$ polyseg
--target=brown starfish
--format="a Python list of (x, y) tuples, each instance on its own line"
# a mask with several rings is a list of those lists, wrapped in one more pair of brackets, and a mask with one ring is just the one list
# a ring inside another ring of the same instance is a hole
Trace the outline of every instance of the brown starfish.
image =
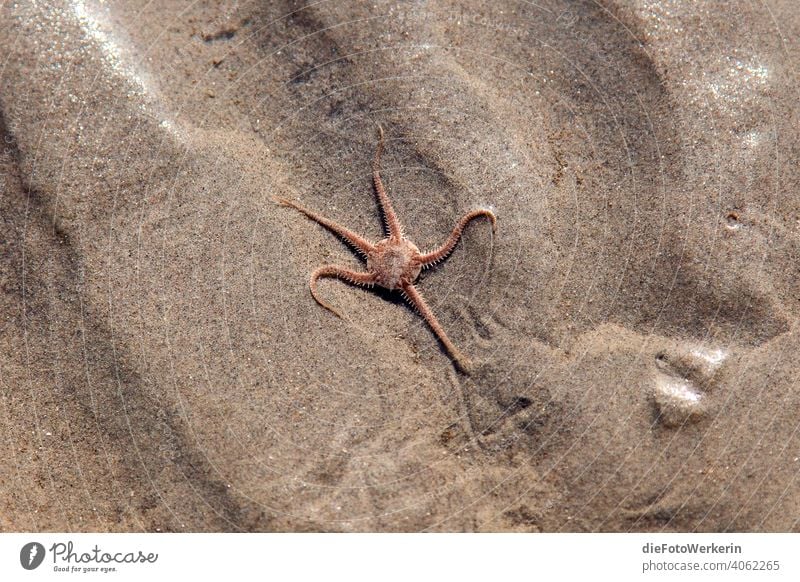
[(421, 253), (416, 245), (404, 237), (403, 228), (384, 189), (379, 172), (380, 159), (383, 149), (383, 129), (379, 126), (379, 139), (373, 164), (373, 180), (388, 236), (374, 244), (348, 229), (288, 199), (275, 197), (275, 202), (295, 209), (340, 237), (367, 260), (367, 272), (357, 272), (338, 265), (325, 265), (318, 268), (310, 275), (310, 292), (318, 304), (340, 317), (340, 313), (317, 295), (317, 280), (322, 277), (335, 277), (357, 285), (370, 286), (377, 285), (389, 290), (400, 290), (403, 296), (418, 310), (459, 368), (468, 373), (470, 362), (451, 341), (414, 284), (422, 269), (430, 268), (449, 256), (459, 241), (464, 229), (474, 218), (485, 217), (491, 221), (493, 232), (496, 232), (496, 217), (490, 209), (477, 209), (466, 214), (457, 223), (449, 237), (439, 248), (427, 253)]

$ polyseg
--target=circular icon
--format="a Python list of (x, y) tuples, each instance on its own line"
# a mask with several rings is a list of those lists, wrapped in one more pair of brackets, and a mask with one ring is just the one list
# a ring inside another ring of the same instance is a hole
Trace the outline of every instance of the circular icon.
[(38, 567), (44, 559), (45, 555), (45, 549), (43, 545), (37, 542), (30, 542), (23, 546), (20, 552), (20, 562), (23, 568), (27, 570), (32, 570)]

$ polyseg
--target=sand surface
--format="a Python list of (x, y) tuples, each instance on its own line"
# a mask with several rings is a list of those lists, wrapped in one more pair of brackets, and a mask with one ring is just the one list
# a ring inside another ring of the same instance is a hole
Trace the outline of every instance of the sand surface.
[[(209, 531), (800, 531), (800, 115), (798, 87), (800, 16), (795, 0), (733, 1), (624, 0), (515, 2), (236, 2), (54, 0), (0, 5), (0, 530)], [(476, 221), (446, 264), (423, 275), (418, 285), (452, 339), (476, 363), (471, 375), (458, 373), (423, 321), (398, 298), (325, 279), (320, 292), (346, 315), (338, 320), (309, 297), (308, 276), (320, 264), (364, 267), (341, 241), (270, 197), (292, 197), (376, 241), (382, 234), (369, 174), (378, 123), (387, 133), (382, 175), (410, 239), (425, 250), (439, 244), (465, 211), (490, 204), (498, 215), (498, 234)]]

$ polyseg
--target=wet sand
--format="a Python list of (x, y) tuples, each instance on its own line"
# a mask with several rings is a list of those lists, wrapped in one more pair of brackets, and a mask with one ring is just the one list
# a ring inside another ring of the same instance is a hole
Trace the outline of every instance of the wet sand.
[[(0, 26), (0, 343), (0, 531), (800, 531), (800, 336), (800, 127), (798, 87), (800, 20), (795, 1), (741, 2), (604, 1), (371, 3), (241, 2), (234, 8), (180, 1), (106, 3), (74, 1), (2, 4)], [(297, 200), (374, 241), (382, 236), (370, 175), (378, 123), (387, 134), (382, 176), (410, 239), (425, 250), (440, 244), (463, 212), (490, 204), (499, 218), (496, 237), (484, 223), (473, 223), (449, 260), (423, 275), (418, 285), (454, 343), (476, 363), (470, 375), (458, 372), (424, 323), (400, 298), (324, 279), (320, 293), (345, 315), (340, 320), (312, 301), (308, 275), (322, 263), (362, 269), (364, 264), (328, 232), (270, 199), (276, 195)]]

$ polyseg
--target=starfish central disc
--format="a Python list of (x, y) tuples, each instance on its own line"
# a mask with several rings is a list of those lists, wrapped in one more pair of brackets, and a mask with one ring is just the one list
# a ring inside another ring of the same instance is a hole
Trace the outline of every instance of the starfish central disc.
[(375, 283), (390, 290), (399, 289), (404, 285), (413, 283), (420, 274), (422, 267), (419, 249), (410, 241), (403, 239), (396, 241), (385, 239), (376, 244), (374, 250), (367, 255), (367, 270), (375, 275)]

